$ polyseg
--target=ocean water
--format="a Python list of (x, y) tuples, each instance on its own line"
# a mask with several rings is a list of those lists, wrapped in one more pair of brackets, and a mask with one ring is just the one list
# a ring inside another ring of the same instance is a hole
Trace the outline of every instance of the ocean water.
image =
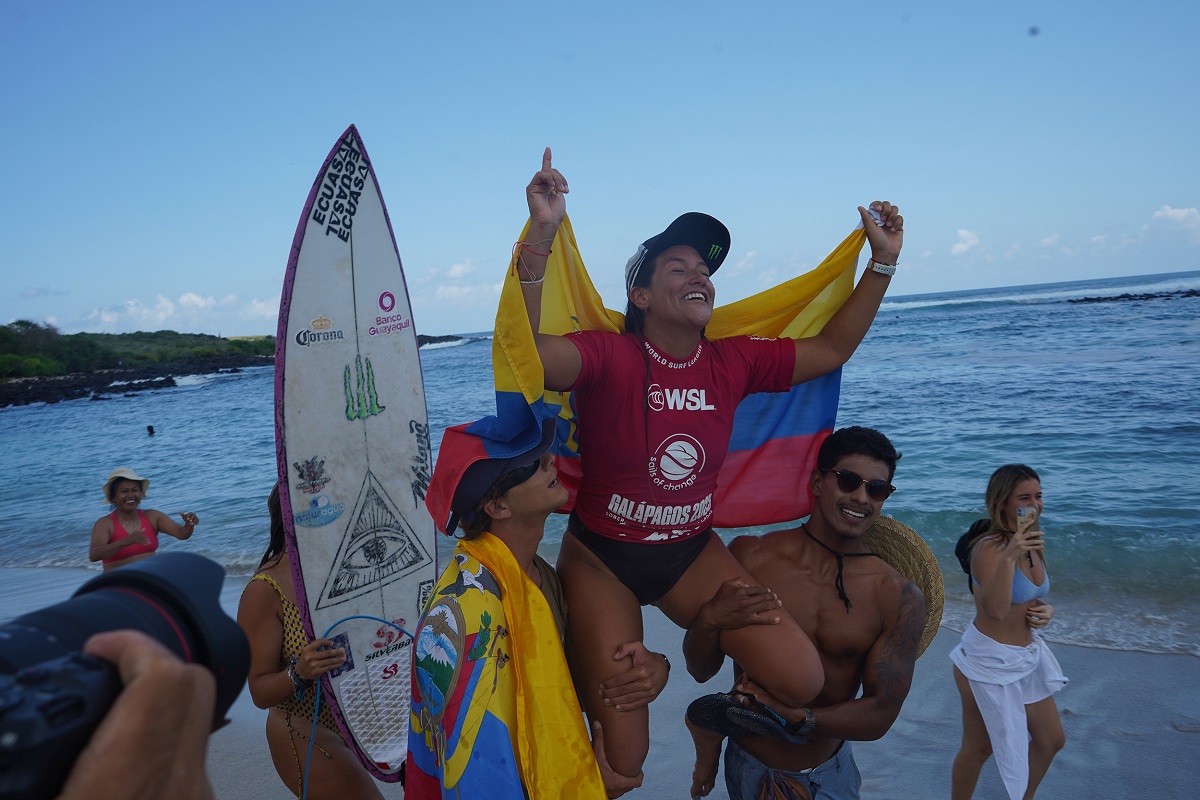
[[(1024, 462), (1042, 473), (1046, 507), (1043, 521), (1056, 618), (1045, 634), (1050, 641), (1143, 652), (1200, 654), (1200, 296), (1200, 271), (894, 298), (886, 301), (866, 339), (844, 371), (839, 425), (862, 424), (883, 430), (904, 454), (885, 512), (915, 528), (938, 555), (946, 581), (945, 625), (961, 631), (974, 611), (953, 549), (956, 539), (982, 512), (984, 487), (992, 470), (1003, 463)], [(266, 497), (275, 478), (272, 369), (259, 367), (238, 373), (190, 377), (174, 388), (90, 401), (0, 409), (0, 439), (11, 498), (0, 518), (0, 566), (85, 566), (91, 526), (108, 511), (100, 489), (111, 468), (128, 465), (152, 480), (145, 507), (198, 513), (202, 523), (186, 544), (164, 537), (168, 549), (186, 549), (215, 559), (236, 575), (252, 572), (267, 544)], [(460, 343), (426, 346), (421, 354), (435, 446), (443, 427), (493, 412), (489, 333), (466, 334)], [(556, 516), (549, 526), (544, 550), (552, 558), (566, 521)], [(726, 540), (746, 530), (721, 531)]]

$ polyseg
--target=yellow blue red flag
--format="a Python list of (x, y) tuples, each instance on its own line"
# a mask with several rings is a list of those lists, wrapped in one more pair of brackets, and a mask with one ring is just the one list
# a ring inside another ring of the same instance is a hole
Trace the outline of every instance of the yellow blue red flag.
[(606, 795), (552, 613), (544, 594), (522, 570), (506, 544), (486, 532), (476, 539), (460, 541), (421, 616), (414, 641), (411, 708), (405, 795), (410, 800), (453, 798), (602, 800)]
[[(820, 444), (835, 426), (841, 374), (840, 369), (781, 393), (749, 395), (738, 407), (728, 455), (722, 467), (713, 503), (715, 527), (741, 527), (777, 523), (806, 517), (812, 509), (807, 483)], [(551, 417), (557, 419), (556, 461), (560, 479), (572, 493), (564, 512), (572, 506), (580, 478), (577, 422), (569, 393), (545, 391), (543, 373), (525, 308), (514, 254), (502, 291), (493, 338), (493, 364), (498, 414), (486, 424), (505, 427), (503, 431), (489, 429), (488, 436), (532, 447), (540, 435), (540, 420)], [(817, 268), (761, 293), (715, 309), (705, 334), (712, 339), (741, 335), (799, 338), (815, 335), (851, 294), (858, 255), (866, 239), (861, 227), (851, 232)], [(585, 269), (569, 219), (564, 219), (552, 246), (543, 287), (540, 332), (561, 335), (580, 330), (624, 331), (623, 314), (605, 308)]]

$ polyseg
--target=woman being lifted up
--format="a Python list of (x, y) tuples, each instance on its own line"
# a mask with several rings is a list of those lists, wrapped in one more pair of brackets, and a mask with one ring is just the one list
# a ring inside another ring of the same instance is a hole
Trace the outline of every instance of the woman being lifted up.
[[(550, 148), (526, 190), (531, 222), (518, 264), (526, 306), (549, 391), (573, 391), (578, 417), (582, 480), (557, 565), (571, 611), (568, 633), (570, 663), (589, 716), (603, 724), (608, 761), (619, 774), (638, 775), (648, 750), (648, 709), (623, 713), (601, 702), (599, 684), (623, 668), (611, 659), (619, 644), (643, 639), (642, 605), (656, 605), (678, 626), (688, 629), (704, 604), (718, 596), (744, 608), (738, 627), (698, 626), (759, 683), (788, 705), (805, 706), (822, 687), (822, 667), (813, 645), (768, 589), (758, 587), (711, 529), (712, 498), (728, 447), (737, 405), (749, 393), (779, 392), (838, 368), (848, 360), (868, 330), (895, 269), (903, 239), (903, 219), (889, 202), (872, 203), (878, 223), (860, 206), (873, 261), (846, 302), (818, 335), (805, 339), (703, 338), (713, 312), (715, 292), (710, 278), (728, 254), (730, 241), (726, 226), (706, 214), (686, 213), (641, 246), (626, 266), (627, 305), (624, 335), (590, 330), (563, 336), (538, 334), (542, 287), (550, 246), (565, 215), (566, 179), (552, 167)], [(769, 628), (747, 622), (779, 623)]]

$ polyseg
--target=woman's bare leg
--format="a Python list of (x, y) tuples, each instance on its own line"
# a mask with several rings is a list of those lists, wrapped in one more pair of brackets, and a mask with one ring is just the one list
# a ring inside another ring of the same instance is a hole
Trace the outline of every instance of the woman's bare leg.
[(961, 698), (963, 729), (961, 747), (953, 762), (951, 796), (952, 800), (970, 800), (978, 781), (983, 765), (992, 754), (990, 738), (967, 679), (955, 665), (953, 669), (954, 678)]
[[(777, 625), (745, 627), (720, 631), (720, 646), (749, 676), (783, 705), (798, 708), (808, 705), (823, 687), (824, 677), (819, 655), (807, 636), (786, 610), (781, 608), (777, 612), (781, 622)], [(713, 598), (723, 582), (739, 576), (752, 586), (759, 583), (740, 564), (716, 535), (711, 535), (707, 545), (676, 584), (656, 605), (680, 627), (688, 628), (702, 605)]]
[(707, 796), (715, 786), (724, 739), (724, 735), (700, 728), (692, 723), (685, 713), (685, 723), (692, 737), (696, 755), (689, 796), (694, 798)]
[[(343, 798), (363, 798), (367, 800), (383, 800), (374, 779), (336, 733), (318, 724), (308, 776), (308, 788), (307, 797), (311, 800), (339, 800)], [(273, 763), (279, 776), (290, 791), (298, 797), (301, 792), (300, 782), (308, 755), (311, 717), (306, 720), (291, 716), (291, 734), (285, 719), (285, 713), (278, 709), (271, 709), (268, 715), (266, 734)]]
[(600, 720), (604, 734), (605, 752), (610, 767), (619, 774), (632, 777), (640, 773), (648, 751), (649, 733), (649, 707), (620, 712), (605, 704), (598, 688), (603, 681), (623, 671), (627, 666), (612, 659), (620, 644), (643, 640), (641, 607), (632, 592), (620, 582), (604, 564), (571, 534), (563, 538), (557, 566), (568, 608), (567, 651), (573, 678), (586, 712), (591, 720)]
[(1031, 739), (1029, 750), (1029, 782), (1024, 796), (1025, 800), (1032, 800), (1038, 787), (1055, 755), (1065, 746), (1065, 733), (1062, 726), (1061, 718), (1052, 696), (1040, 701), (1026, 706), (1027, 721)]

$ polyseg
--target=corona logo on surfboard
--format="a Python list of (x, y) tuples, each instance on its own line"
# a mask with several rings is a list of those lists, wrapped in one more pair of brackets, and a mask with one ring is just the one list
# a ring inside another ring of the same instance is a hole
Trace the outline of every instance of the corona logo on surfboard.
[(317, 344), (329, 342), (340, 342), (344, 340), (345, 336), (343, 330), (313, 329), (303, 329), (297, 332), (294, 338), (297, 344), (305, 347)]

